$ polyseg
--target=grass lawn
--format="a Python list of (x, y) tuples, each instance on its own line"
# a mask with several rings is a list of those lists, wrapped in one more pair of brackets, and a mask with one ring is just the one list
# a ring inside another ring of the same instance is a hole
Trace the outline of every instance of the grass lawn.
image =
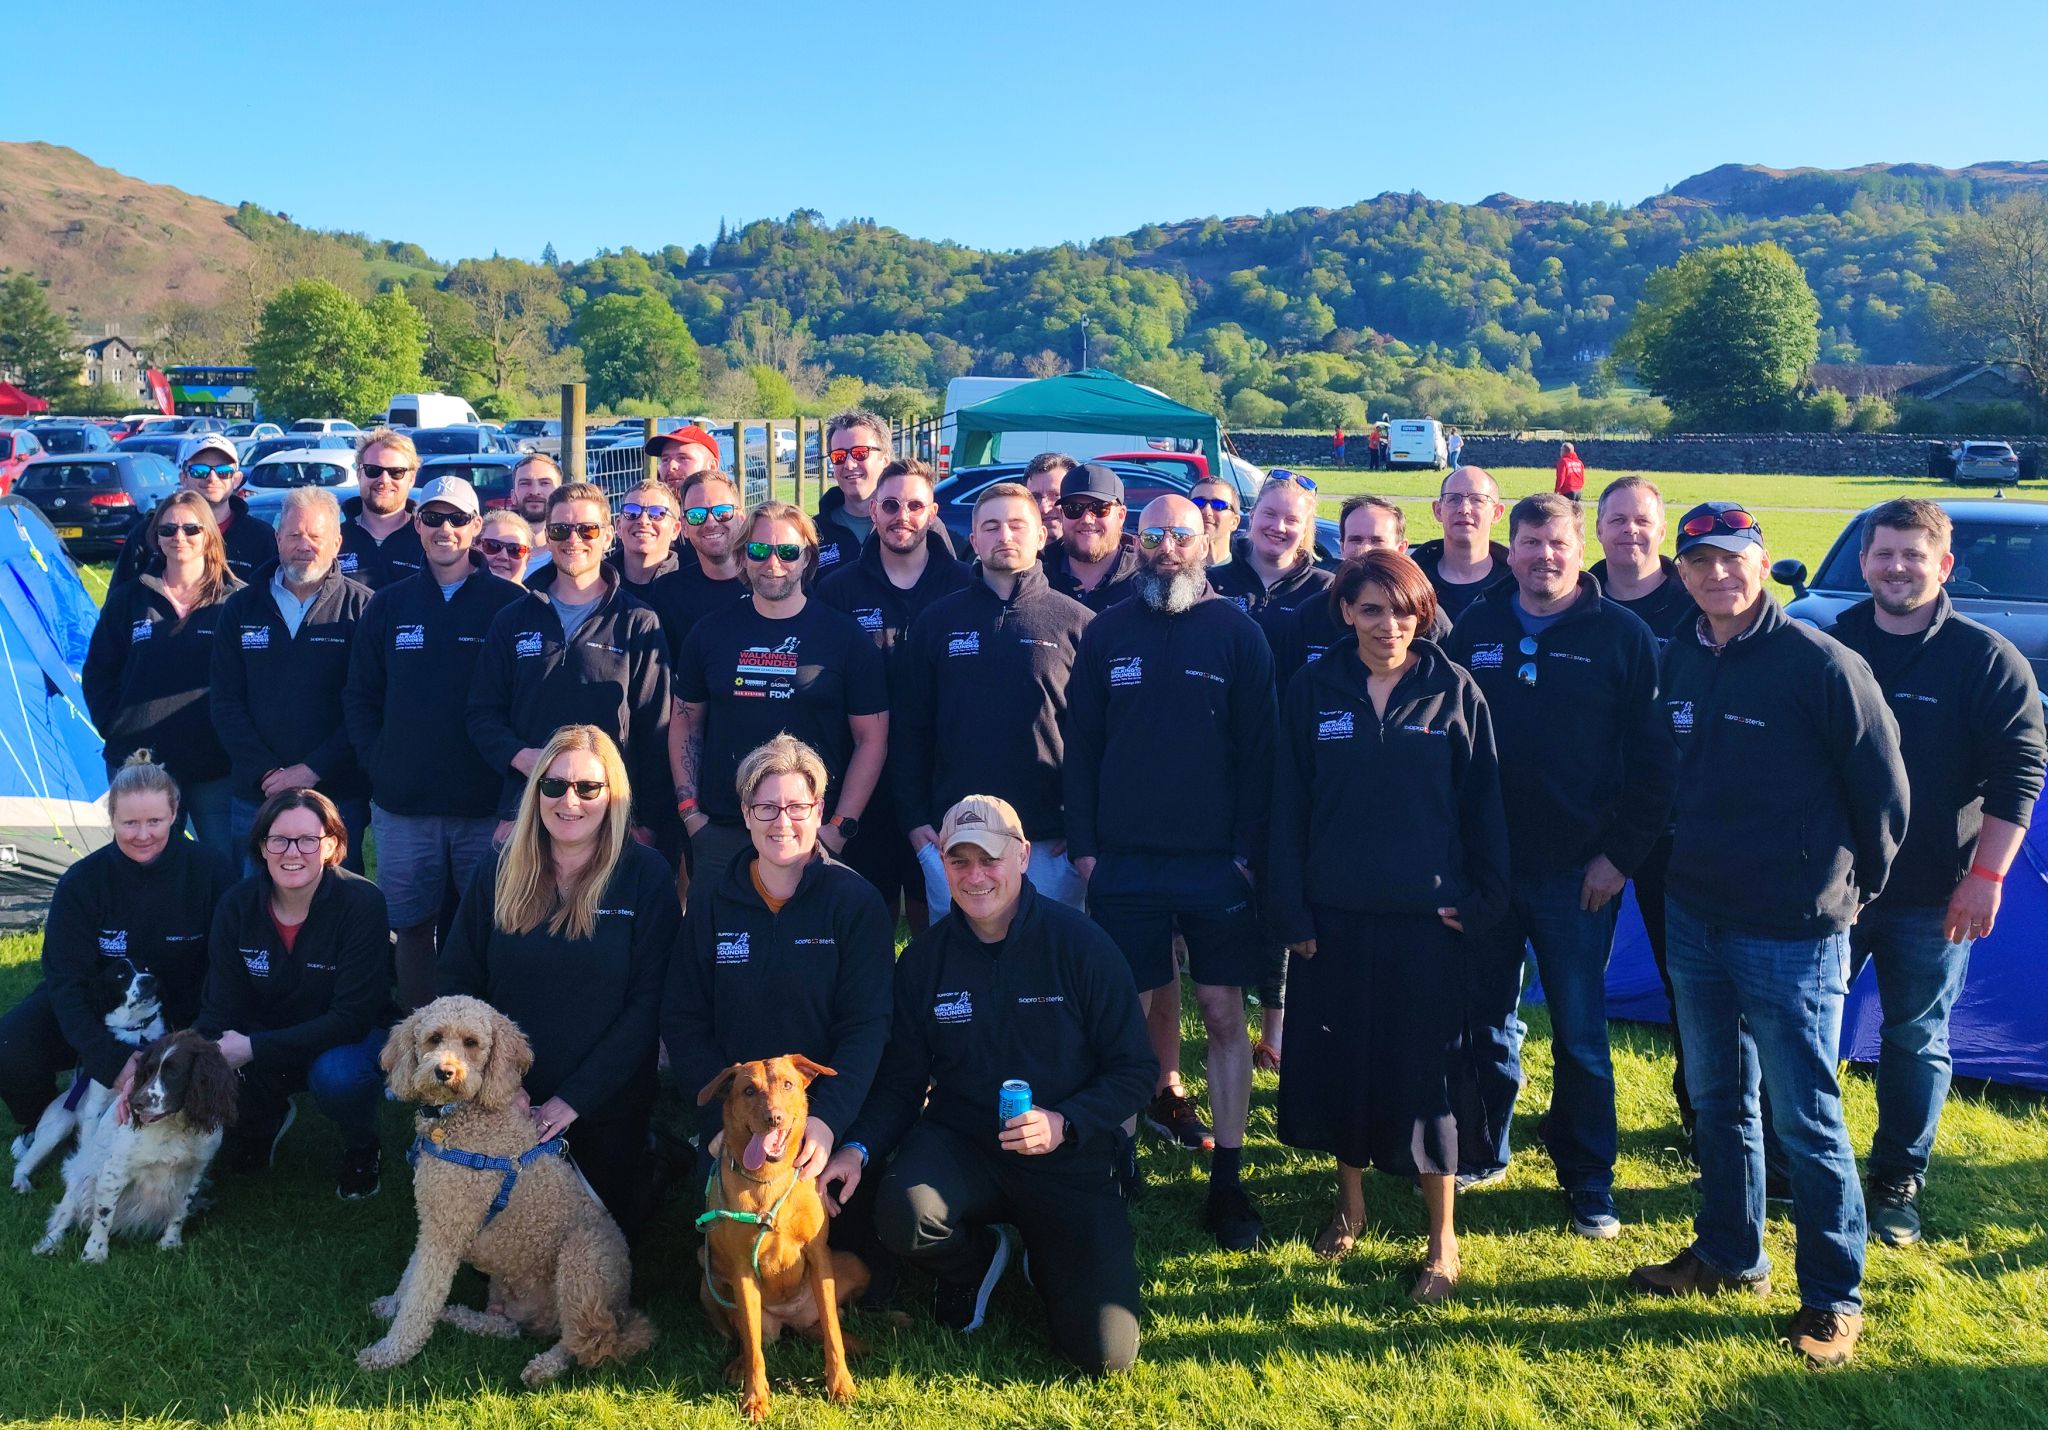
[[(1249, 1256), (1219, 1254), (1195, 1227), (1202, 1187), (1188, 1160), (1146, 1144), (1151, 1194), (1135, 1208), (1146, 1302), (1142, 1359), (1131, 1376), (1103, 1384), (1067, 1378), (1051, 1359), (1035, 1299), (1014, 1275), (999, 1289), (991, 1327), (958, 1342), (926, 1319), (921, 1281), (906, 1277), (905, 1316), (857, 1311), (848, 1326), (874, 1349), (855, 1365), (862, 1398), (847, 1412), (819, 1399), (819, 1351), (803, 1342), (769, 1352), (778, 1425), (1047, 1426), (1324, 1425), (1917, 1427), (2048, 1424), (2048, 1113), (2038, 1101), (2001, 1092), (1957, 1094), (1942, 1127), (1923, 1247), (1871, 1253), (1868, 1334), (1854, 1366), (1822, 1376), (1798, 1367), (1773, 1338), (1794, 1307), (1790, 1223), (1774, 1213), (1769, 1236), (1780, 1286), (1769, 1305), (1656, 1301), (1623, 1288), (1630, 1265), (1674, 1254), (1689, 1238), (1688, 1171), (1673, 1151), (1669, 1045), (1660, 1031), (1616, 1025), (1622, 1140), (1620, 1241), (1594, 1244), (1569, 1234), (1542, 1154), (1521, 1152), (1506, 1183), (1462, 1201), (1466, 1285), (1457, 1303), (1425, 1311), (1405, 1301), (1423, 1229), (1421, 1201), (1397, 1181), (1368, 1179), (1369, 1229), (1348, 1261), (1326, 1267), (1306, 1247), (1329, 1211), (1330, 1169), (1273, 1142), (1273, 1077), (1257, 1077), (1248, 1182), (1263, 1204), (1273, 1245)], [(177, 1254), (122, 1243), (104, 1268), (56, 1259), (28, 1255), (53, 1196), (47, 1169), (35, 1193), (0, 1205), (0, 1420), (24, 1422), (318, 1426), (736, 1425), (736, 1396), (718, 1377), (726, 1356), (696, 1305), (692, 1196), (669, 1206), (636, 1267), (636, 1284), (663, 1337), (643, 1360), (523, 1394), (516, 1375), (536, 1346), (475, 1339), (443, 1326), (415, 1363), (386, 1377), (357, 1371), (352, 1355), (380, 1331), (366, 1305), (393, 1287), (413, 1240), (403, 1113), (387, 1112), (385, 1193), (365, 1204), (337, 1203), (330, 1188), (335, 1136), (316, 1116), (301, 1117), (269, 1178), (228, 1182)], [(1526, 1148), (1549, 1085), (1541, 1011), (1535, 1017), (1517, 1145)], [(34, 939), (0, 941), (0, 1007), (33, 981)], [(1871, 1082), (1858, 1075), (1848, 1086), (1854, 1136), (1866, 1146), (1874, 1119)], [(456, 1292), (474, 1302), (480, 1289), (466, 1273)]]

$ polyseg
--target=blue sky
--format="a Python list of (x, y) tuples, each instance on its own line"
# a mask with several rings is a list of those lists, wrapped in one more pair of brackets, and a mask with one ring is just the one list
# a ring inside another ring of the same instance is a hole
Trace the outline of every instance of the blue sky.
[(1984, 0), (1953, 24), (1927, 3), (1712, 0), (1700, 4), (1447, 0), (1428, 5), (1029, 0), (1030, 4), (590, 3), (217, 3), (32, 2), (33, 57), (0, 94), (0, 138), (62, 143), (122, 172), (231, 203), (247, 198), (311, 224), (417, 241), (442, 259), (493, 252), (534, 258), (550, 240), (565, 259), (612, 247), (708, 242), (720, 223), (815, 208), (831, 219), (866, 215), (915, 235), (1006, 249), (1128, 231), (1147, 221), (1350, 203), (1392, 189), (1469, 202), (1491, 193), (1632, 203), (1722, 161), (1838, 167), (1867, 162), (2048, 159), (2048, 92), (2010, 62), (2048, 54), (2048, 3)]

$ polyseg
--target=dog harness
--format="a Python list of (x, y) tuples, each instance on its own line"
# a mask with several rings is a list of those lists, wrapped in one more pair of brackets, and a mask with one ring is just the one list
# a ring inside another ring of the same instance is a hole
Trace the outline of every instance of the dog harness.
[[(422, 1154), (473, 1170), (502, 1173), (501, 1184), (484, 1217), (482, 1226), (486, 1228), (507, 1205), (522, 1169), (547, 1156), (565, 1156), (567, 1151), (566, 1137), (560, 1133), (521, 1154), (515, 1159), (481, 1154), (445, 1145), (445, 1134), (438, 1126), (416, 1136), (406, 1153), (408, 1165), (416, 1166)], [(445, 1111), (430, 1114), (436, 1117), (447, 1116)]]
[[(718, 1172), (715, 1165), (707, 1180), (705, 1196), (707, 1210), (696, 1219), (695, 1225), (701, 1232), (722, 1220), (757, 1226), (758, 1230), (752, 1249), (751, 1264), (757, 1281), (759, 1277), (759, 1252), (766, 1235), (775, 1228), (776, 1220), (784, 1203), (793, 1192), (799, 1178), (792, 1166), (790, 1184), (766, 1211), (758, 1213), (729, 1210), (712, 1204), (718, 1184)], [(717, 1304), (727, 1310), (737, 1309), (736, 1304), (720, 1294), (711, 1275), (710, 1256), (705, 1256), (704, 1273), (706, 1289)]]

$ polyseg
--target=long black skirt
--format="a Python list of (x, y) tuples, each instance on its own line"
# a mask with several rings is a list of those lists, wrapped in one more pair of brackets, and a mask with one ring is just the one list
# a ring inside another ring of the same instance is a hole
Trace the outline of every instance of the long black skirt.
[(1286, 1145), (1331, 1154), (1349, 1166), (1371, 1166), (1395, 1175), (1454, 1174), (1458, 1167), (1458, 1137), (1452, 1099), (1452, 1077), (1460, 1051), (1463, 1006), (1461, 937), (1433, 915), (1370, 914), (1312, 906), (1318, 951), (1314, 957), (1289, 956), (1288, 1020), (1277, 1107), (1278, 1136)]

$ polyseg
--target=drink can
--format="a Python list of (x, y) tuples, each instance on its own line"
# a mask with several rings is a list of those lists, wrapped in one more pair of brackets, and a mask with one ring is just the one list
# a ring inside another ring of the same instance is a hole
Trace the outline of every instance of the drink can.
[(998, 1107), (999, 1127), (1006, 1127), (1010, 1121), (1030, 1110), (1033, 1106), (1031, 1088), (1029, 1082), (1019, 1079), (1009, 1079), (1002, 1083), (999, 1092)]

